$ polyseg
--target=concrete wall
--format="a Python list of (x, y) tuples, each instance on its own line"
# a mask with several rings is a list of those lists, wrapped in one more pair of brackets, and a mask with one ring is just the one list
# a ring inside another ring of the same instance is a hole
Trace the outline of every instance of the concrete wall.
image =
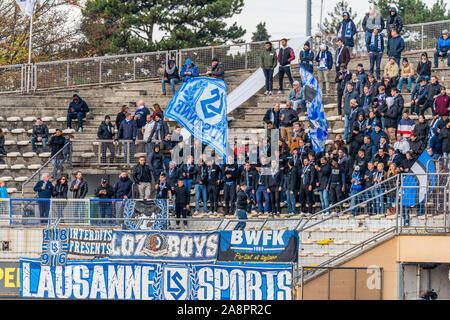
[[(428, 265), (432, 263), (441, 263), (431, 271), (431, 281), (430, 288), (428, 288), (428, 273), (422, 270), (420, 292), (433, 288), (438, 294), (440, 299), (450, 299), (449, 267), (450, 263), (450, 235), (401, 235), (388, 240), (338, 266), (341, 267), (366, 267), (375, 266), (383, 268), (383, 299), (394, 300), (398, 298), (399, 286), (399, 263), (419, 263)], [(328, 299), (328, 277), (326, 273), (304, 284), (303, 295), (305, 299)], [(340, 281), (333, 282), (333, 276), (331, 279), (332, 288), (330, 299), (354, 299), (354, 294), (349, 293), (349, 288), (353, 288), (353, 282), (348, 275), (341, 273)], [(403, 283), (404, 290), (403, 299), (413, 299), (417, 297), (417, 291), (416, 270), (415, 266), (404, 265)], [(357, 288), (361, 294), (357, 294), (357, 299), (373, 299), (372, 294), (377, 287), (370, 284), (370, 280), (368, 277), (366, 284), (362, 283), (364, 279), (362, 273), (358, 273), (359, 281)], [(301, 288), (299, 285), (296, 289), (296, 298), (300, 299)]]

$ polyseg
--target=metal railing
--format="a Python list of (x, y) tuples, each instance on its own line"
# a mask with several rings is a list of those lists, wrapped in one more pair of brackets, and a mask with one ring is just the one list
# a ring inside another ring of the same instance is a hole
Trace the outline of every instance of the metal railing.
[(51, 173), (55, 178), (58, 170), (62, 169), (63, 165), (70, 157), (70, 152), (71, 144), (67, 143), (52, 156), (38, 169), (29, 177), (23, 182), (21, 187), (22, 197), (24, 194), (26, 185), (33, 182), (35, 183), (41, 178), (40, 174), (45, 172), (46, 170), (50, 170), (50, 166), (53, 166)]

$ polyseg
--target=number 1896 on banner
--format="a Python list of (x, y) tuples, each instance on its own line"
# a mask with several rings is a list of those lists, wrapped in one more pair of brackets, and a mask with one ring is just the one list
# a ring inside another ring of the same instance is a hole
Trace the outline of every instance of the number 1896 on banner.
[(41, 260), (41, 265), (50, 267), (57, 266), (65, 265), (67, 260), (68, 240), (68, 235), (66, 229), (58, 229), (54, 228), (50, 229), (44, 229)]

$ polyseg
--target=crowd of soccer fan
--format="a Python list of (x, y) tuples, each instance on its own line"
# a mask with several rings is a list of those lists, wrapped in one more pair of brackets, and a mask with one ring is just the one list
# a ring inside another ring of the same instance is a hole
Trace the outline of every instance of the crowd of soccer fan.
[[(352, 214), (358, 214), (357, 203), (365, 199), (353, 196), (363, 190), (375, 186), (365, 197), (376, 197), (366, 206), (369, 214), (395, 213), (394, 194), (378, 198), (384, 191), (379, 185), (385, 180), (402, 172), (406, 174), (425, 149), (433, 159), (448, 158), (450, 151), (449, 95), (432, 72), (432, 65), (425, 52), (416, 67), (401, 55), (405, 47), (401, 32), (404, 24), (394, 7), (386, 20), (373, 10), (364, 17), (363, 26), (370, 62), (370, 73), (366, 73), (363, 64), (358, 64), (356, 71), (348, 69), (357, 28), (346, 12), (337, 31), (337, 50), (333, 55), (325, 44), (321, 44), (319, 52), (313, 53), (308, 41), (299, 54), (299, 64), (316, 75), (324, 95), (333, 93), (332, 83), (336, 82), (337, 112), (340, 120), (344, 120), (344, 133), (337, 135), (335, 141), (322, 152), (313, 152), (308, 134), (299, 119), (299, 113), (307, 115), (308, 99), (300, 81), (295, 81), (291, 69), (291, 63), (295, 58), (294, 50), (288, 46), (288, 41), (284, 38), (277, 54), (271, 42), (266, 42), (260, 57), (260, 63), (266, 79), (265, 94), (272, 95), (274, 68), (279, 65), (279, 82), (278, 93), (287, 102), (282, 106), (278, 103), (266, 113), (263, 120), (269, 136), (253, 147), (237, 146), (226, 160), (214, 155), (208, 157), (195, 155), (203, 152), (205, 146), (195, 139), (184, 142), (180, 126), (171, 131), (160, 106), (156, 103), (149, 109), (142, 100), (138, 102), (135, 112), (131, 113), (127, 105), (123, 106), (113, 122), (108, 114), (98, 128), (97, 138), (102, 142), (102, 162), (114, 164), (116, 153), (124, 151), (124, 162), (133, 164), (131, 178), (125, 169), (113, 187), (103, 178), (94, 194), (101, 199), (153, 198), (174, 199), (176, 215), (186, 217), (190, 211), (191, 190), (195, 190), (194, 216), (201, 211), (200, 199), (205, 215), (217, 214), (222, 189), (225, 215), (237, 213), (239, 218), (245, 219), (248, 213), (280, 215), (282, 207), (286, 207), (289, 215), (299, 214), (308, 215), (314, 213), (315, 190), (319, 195), (323, 215), (330, 214), (329, 207), (351, 196)], [(34, 188), (40, 198), (67, 198), (70, 190), (73, 198), (84, 198), (89, 190), (79, 171), (70, 185), (65, 176), (59, 176), (54, 186), (49, 179), (55, 179), (64, 162), (71, 160), (71, 136), (65, 139), (60, 129), (50, 138), (45, 124), (39, 118), (33, 128), (31, 143), (35, 152), (37, 142), (41, 142), (45, 151), (48, 144), (52, 147), (52, 155), (61, 154), (54, 162), (54, 173), (44, 175)], [(188, 58), (179, 73), (175, 60), (169, 59), (162, 80), (162, 94), (166, 95), (165, 84), (170, 84), (173, 95), (177, 83), (200, 75), (195, 63)], [(83, 121), (89, 109), (86, 103), (75, 94), (68, 110), (67, 127), (71, 128), (72, 119), (78, 119), (78, 130), (82, 133)], [(450, 67), (450, 42), (448, 30), (443, 30), (434, 55), (434, 68), (440, 57), (446, 58)], [(207, 74), (224, 80), (224, 65), (215, 58)], [(134, 165), (134, 154), (140, 140), (146, 154)], [(406, 109), (402, 94), (405, 82), (407, 92), (411, 97), (411, 108)], [(381, 79), (381, 59), (385, 51), (389, 57)], [(292, 86), (287, 94), (283, 89), (284, 74)], [(385, 28), (388, 34), (387, 49), (381, 33)], [(424, 115), (430, 108), (433, 120), (427, 121)], [(278, 130), (279, 140), (271, 140), (274, 130)], [(448, 171), (448, 162), (444, 159), (444, 165), (439, 170)], [(0, 131), (0, 152), (4, 151), (2, 135)], [(193, 151), (185, 156), (186, 145)], [(419, 206), (418, 214), (424, 214), (423, 206)], [(246, 223), (239, 223), (236, 228), (244, 228)], [(411, 115), (418, 115), (418, 120), (411, 119)], [(110, 159), (105, 158), (109, 149)]]

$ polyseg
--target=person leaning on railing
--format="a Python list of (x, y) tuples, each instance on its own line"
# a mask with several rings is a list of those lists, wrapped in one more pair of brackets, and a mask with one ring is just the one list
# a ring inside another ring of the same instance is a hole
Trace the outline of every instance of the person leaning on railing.
[[(95, 196), (100, 199), (99, 204), (99, 209), (100, 217), (103, 219), (107, 219), (111, 220), (112, 218), (112, 202), (107, 199), (112, 199), (114, 196), (114, 191), (113, 187), (109, 184), (106, 178), (102, 178), (101, 181), (100, 186), (97, 187), (95, 191)], [(107, 223), (107, 220), (103, 220), (103, 222)]]
[(68, 184), (66, 176), (60, 176), (57, 181), (54, 187), (52, 197), (55, 199), (64, 199), (61, 201), (56, 201), (53, 203), (56, 208), (57, 217), (60, 218), (63, 216), (63, 211), (67, 204)]
[(46, 173), (43, 173), (41, 179), (35, 185), (33, 190), (38, 193), (38, 198), (42, 200), (38, 200), (39, 213), (41, 218), (40, 223), (46, 223), (49, 216), (50, 204), (50, 199), (52, 196), (54, 187), (50, 180), (50, 174)]

